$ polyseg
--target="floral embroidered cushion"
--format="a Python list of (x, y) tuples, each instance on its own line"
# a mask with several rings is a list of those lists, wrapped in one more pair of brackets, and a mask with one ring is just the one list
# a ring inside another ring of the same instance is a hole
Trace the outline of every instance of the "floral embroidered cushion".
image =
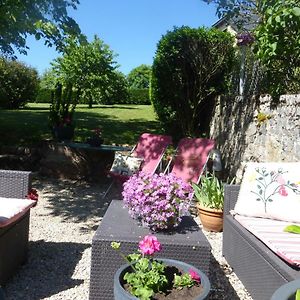
[(247, 216), (268, 218), (280, 220), (300, 223), (300, 162), (294, 162), (292, 163), (248, 163), (243, 177), (237, 202), (234, 209), (234, 213)]
[(117, 174), (130, 176), (139, 171), (141, 165), (143, 161), (143, 159), (136, 157), (135, 157), (128, 155), (124, 155), (120, 153), (116, 153), (114, 161), (110, 170), (110, 172)]

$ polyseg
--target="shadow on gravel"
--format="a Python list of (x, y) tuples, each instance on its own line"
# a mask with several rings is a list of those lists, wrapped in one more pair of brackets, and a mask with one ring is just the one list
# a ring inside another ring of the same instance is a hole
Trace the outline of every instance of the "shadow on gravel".
[(43, 239), (38, 241), (29, 243), (29, 257), (27, 262), (18, 272), (9, 283), (5, 286), (4, 290), (7, 300), (25, 299), (32, 300), (37, 300), (47, 298), (60, 292), (77, 286), (83, 283), (84, 279), (73, 279), (72, 277), (75, 268), (81, 258), (84, 250), (91, 246), (88, 244), (83, 244), (67, 242), (60, 243), (46, 242)]
[(211, 260), (210, 271), (211, 276), (209, 277), (211, 284), (211, 291), (209, 295), (209, 299), (212, 300), (240, 300), (240, 299), (236, 292), (227, 278), (225, 274), (225, 271), (215, 258), (212, 254)]
[(44, 206), (49, 210), (49, 214), (55, 216), (59, 216), (66, 222), (81, 222), (86, 224), (83, 230), (94, 229), (99, 225), (99, 217), (101, 219), (104, 215), (112, 199), (120, 199), (120, 194), (119, 189), (115, 188), (103, 199), (103, 196), (105, 191), (109, 185), (109, 181), (98, 183), (90, 183), (83, 181), (76, 181), (53, 179), (41, 180), (43, 181), (35, 180), (33, 186), (41, 192), (48, 203), (48, 206)]

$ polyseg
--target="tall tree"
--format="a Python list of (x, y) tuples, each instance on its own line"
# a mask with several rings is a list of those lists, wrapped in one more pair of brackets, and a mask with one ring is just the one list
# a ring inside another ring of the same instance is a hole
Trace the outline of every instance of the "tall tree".
[(53, 66), (57, 74), (59, 81), (63, 83), (66, 86), (71, 84), (77, 91), (78, 95), (87, 100), (91, 108), (93, 101), (97, 101), (106, 103), (110, 93), (109, 93), (111, 82), (116, 76), (114, 72), (117, 67), (116, 63), (114, 60), (115, 55), (111, 49), (99, 38), (95, 36), (93, 41), (89, 43), (81, 43), (78, 39), (70, 38), (64, 52), (63, 56), (58, 58), (54, 61)]
[(143, 64), (131, 70), (127, 77), (129, 88), (138, 89), (142, 89), (149, 88), (150, 79), (151, 73), (151, 66), (150, 66)]
[(37, 40), (44, 38), (46, 45), (50, 46), (54, 45), (58, 50), (62, 50), (65, 37), (69, 35), (78, 35), (80, 31), (78, 24), (70, 17), (68, 15), (68, 8), (76, 9), (77, 5), (79, 4), (79, 0), (0, 0), (0, 52), (4, 55), (12, 57), (15, 57), (15, 49), (17, 49), (20, 53), (25, 54), (27, 53), (26, 37), (29, 35), (34, 35)]

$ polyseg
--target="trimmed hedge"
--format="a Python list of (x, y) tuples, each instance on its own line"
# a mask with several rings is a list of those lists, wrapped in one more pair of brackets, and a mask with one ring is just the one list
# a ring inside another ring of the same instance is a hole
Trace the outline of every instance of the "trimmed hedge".
[(148, 105), (152, 102), (150, 102), (149, 90), (148, 88), (142, 89), (135, 89), (131, 88), (130, 90), (129, 88), (129, 100), (128, 98), (129, 103), (127, 104), (141, 104)]

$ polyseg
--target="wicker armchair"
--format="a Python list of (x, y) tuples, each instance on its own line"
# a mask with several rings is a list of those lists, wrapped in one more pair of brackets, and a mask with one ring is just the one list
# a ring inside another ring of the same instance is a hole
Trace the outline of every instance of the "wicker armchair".
[(223, 240), (223, 256), (224, 256), (253, 298), (257, 300), (269, 300), (276, 289), (286, 283), (300, 277), (300, 270), (294, 269), (286, 263), (274, 253), (263, 243), (236, 221), (228, 212), (235, 207), (239, 191), (239, 185), (225, 185), (224, 215)]
[[(29, 229), (30, 208), (25, 214), (14, 222), (4, 227), (0, 227), (0, 285), (5, 284), (8, 279), (13, 275), (20, 265), (26, 261), (27, 257)], [(31, 172), (19, 171), (0, 170), (0, 197), (8, 198), (7, 201), (11, 198), (17, 198), (24, 199), (31, 187)], [(1, 213), (1, 206), (0, 211)]]

